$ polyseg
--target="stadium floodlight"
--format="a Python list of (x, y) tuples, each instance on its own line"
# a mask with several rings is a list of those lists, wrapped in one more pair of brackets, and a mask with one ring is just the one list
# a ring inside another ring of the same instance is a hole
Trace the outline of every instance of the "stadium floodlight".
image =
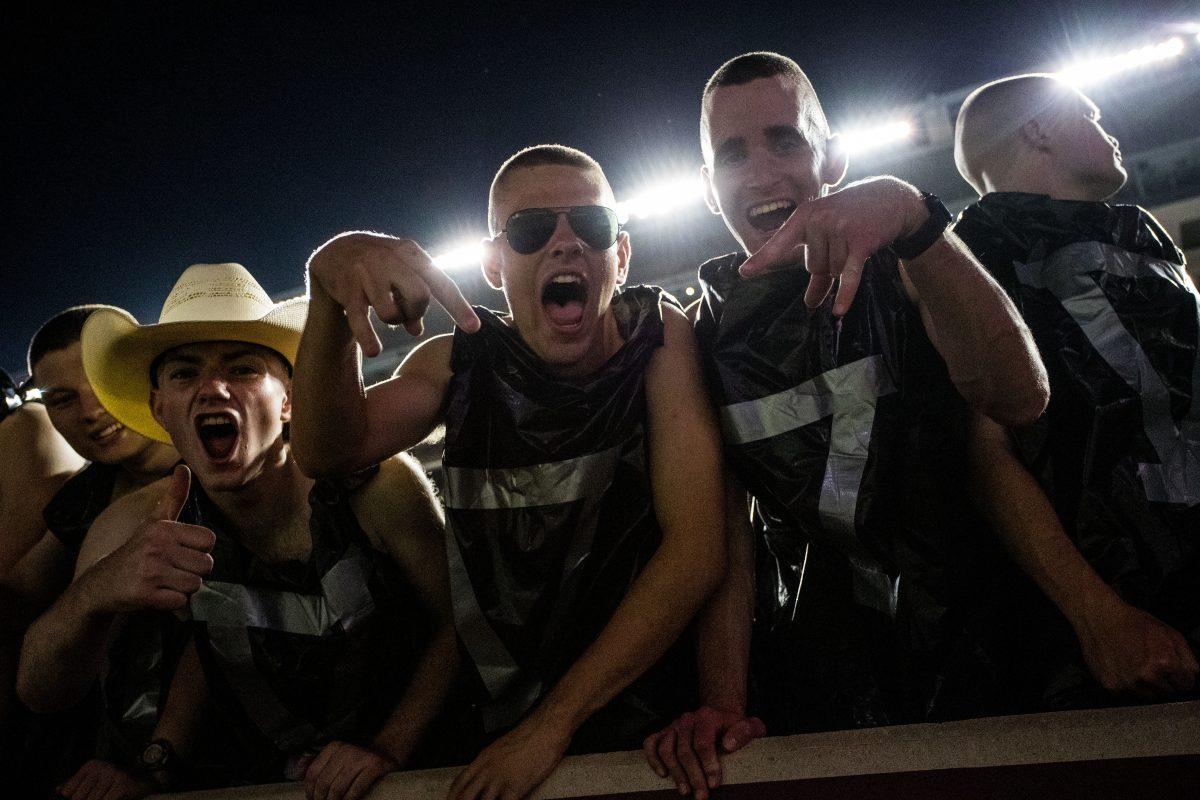
[(616, 207), (619, 219), (623, 223), (633, 218), (641, 219), (669, 212), (703, 200), (704, 196), (704, 186), (702, 178), (698, 174), (688, 177), (679, 177), (661, 182), (637, 193), (630, 199), (617, 202)]
[(914, 131), (912, 123), (906, 120), (896, 120), (883, 124), (839, 133), (837, 138), (843, 151), (851, 155), (861, 154), (906, 141), (911, 138)]
[(483, 253), (482, 236), (472, 240), (464, 241), (456, 246), (452, 246), (433, 258), (434, 265), (445, 271), (452, 271), (480, 265)]
[(1185, 45), (1181, 37), (1175, 36), (1156, 44), (1148, 45), (1115, 55), (1099, 57), (1084, 60), (1063, 69), (1056, 73), (1059, 78), (1077, 87), (1093, 84), (1119, 74), (1175, 58), (1184, 53)]

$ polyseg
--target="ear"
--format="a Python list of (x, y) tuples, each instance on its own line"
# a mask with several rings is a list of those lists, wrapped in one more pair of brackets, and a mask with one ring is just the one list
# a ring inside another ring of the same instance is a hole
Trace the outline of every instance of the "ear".
[(493, 238), (485, 237), (482, 241), (481, 269), (487, 283), (494, 289), (499, 290), (503, 288), (501, 265), (500, 247), (498, 243), (499, 237)]
[(153, 418), (159, 425), (165, 428), (163, 422), (164, 416), (160, 401), (160, 393), (158, 389), (152, 388), (150, 392), (149, 401), (149, 407)]
[(705, 195), (705, 202), (711, 213), (715, 215), (720, 215), (722, 214), (712, 181), (713, 180), (711, 167), (707, 164), (701, 165), (701, 175), (703, 180)]
[(840, 184), (848, 171), (849, 157), (842, 145), (839, 135), (834, 133), (825, 141), (825, 149), (820, 178), (822, 185), (822, 194), (825, 194), (825, 187), (833, 188)]
[(616, 284), (619, 286), (624, 285), (628, 276), (628, 270), (631, 257), (631, 247), (630, 238), (627, 232), (621, 231), (618, 235), (617, 248), (618, 264), (617, 262)]
[(1039, 151), (1049, 150), (1050, 140), (1049, 132), (1044, 124), (1035, 117), (1025, 122), (1018, 130), (1018, 135), (1022, 143), (1032, 149)]
[(284, 379), (283, 384), (285, 391), (281, 411), (280, 419), (285, 423), (290, 422), (293, 413), (292, 402), (292, 381), (289, 379)]

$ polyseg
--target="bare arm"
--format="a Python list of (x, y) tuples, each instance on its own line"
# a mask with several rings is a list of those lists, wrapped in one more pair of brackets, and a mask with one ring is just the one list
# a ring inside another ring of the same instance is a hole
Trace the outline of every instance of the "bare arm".
[(420, 597), (425, 608), (432, 615), (433, 634), (396, 709), (374, 738), (377, 747), (390, 755), (397, 764), (403, 765), (414, 750), (425, 728), (442, 706), (456, 675), (459, 658), (450, 594), (443, 515), (432, 486), (414, 459), (403, 456), (391, 459), (383, 465), (380, 476), (365, 499), (373, 507), (365, 513), (385, 551), (392, 556)]
[(681, 792), (694, 792), (697, 800), (706, 800), (710, 789), (720, 785), (723, 778), (718, 753), (732, 753), (767, 732), (760, 719), (746, 716), (750, 644), (755, 602), (754, 562), (755, 540), (749, 517), (746, 493), (732, 476), (726, 476), (725, 517), (729, 569), (726, 577), (698, 615), (696, 631), (701, 708), (681, 717), (666, 728), (647, 737), (643, 745), (648, 762), (661, 778), (670, 776)]
[(1088, 668), (1107, 690), (1147, 697), (1160, 696), (1192, 687), (1195, 683), (1198, 666), (1185, 639), (1178, 632), (1148, 614), (1125, 603), (1094, 571), (1067, 535), (1047, 497), (1013, 452), (1007, 432), (988, 418), (976, 414), (971, 434), (971, 461), (974, 484), (978, 487), (982, 509), (1021, 568), (1061, 610), (1076, 631)]
[(1029, 425), (1041, 415), (1049, 398), (1049, 380), (1031, 334), (1011, 301), (955, 234), (948, 231), (923, 254), (901, 266), (906, 286), (919, 306), (928, 335), (942, 357), (959, 392), (977, 410), (1005, 425)]
[(6, 579), (10, 570), (40, 539), (46, 530), (41, 512), (68, 478), (86, 465), (52, 426), (45, 410), (40, 404), (32, 403), (19, 408), (0, 423), (0, 452), (6, 455), (0, 461), (0, 581)]
[[(905, 265), (902, 272), (910, 298), (920, 305), (927, 332), (947, 364), (953, 382), (973, 407), (1005, 424), (1016, 425), (1031, 423), (1043, 412), (1049, 396), (1048, 381), (1033, 340), (1012, 303), (952, 232), (947, 231), (925, 252)], [(837, 281), (833, 314), (845, 315), (855, 297), (867, 259), (879, 249), (915, 233), (929, 216), (918, 189), (893, 177), (861, 180), (829, 195), (800, 205), (779, 230), (739, 268), (744, 276), (759, 274), (775, 265), (794, 261), (802, 253), (811, 276), (804, 298), (811, 308), (819, 305)]]
[(425, 729), (441, 707), (457, 674), (458, 650), (451, 606), (442, 514), (434, 490), (413, 458), (401, 454), (382, 463), (379, 474), (357, 492), (352, 499), (355, 515), (375, 547), (392, 558), (416, 591), (432, 619), (433, 635), (421, 654), (409, 682), (392, 712), (375, 733), (368, 748), (341, 740), (328, 743), (310, 764), (304, 776), (308, 796), (340, 800), (359, 800), (381, 777), (405, 764), (418, 744)]
[(433, 430), (439, 420), (446, 383), (449, 379), (448, 343), (419, 348), (392, 380), (364, 389), (359, 352), (375, 356), (382, 350), (367, 313), (372, 308), (384, 322), (402, 324), (416, 336), (422, 331), (422, 318), (430, 298), (438, 300), (464, 330), (477, 331), (480, 322), (455, 285), (414, 242), (376, 234), (357, 232), (336, 236), (312, 254), (308, 267), (311, 300), (306, 324), (297, 356), (293, 384), (294, 412), (291, 433), (292, 450), (302, 469), (312, 477), (354, 471), (378, 462), (418, 443)]
[(24, 639), (17, 681), (18, 694), (31, 709), (44, 712), (63, 710), (79, 702), (95, 680), (105, 656), (107, 637), (116, 614), (143, 609), (176, 610), (184, 607), (212, 566), (210, 551), (216, 540), (211, 531), (201, 527), (174, 522), (188, 493), (187, 470), (178, 467), (175, 475), (150, 485), (110, 505), (91, 526), (78, 559), (74, 581), (56, 602), (31, 625)]
[(664, 305), (665, 343), (654, 356), (647, 374), (650, 458), (655, 506), (663, 541), (617, 608), (605, 629), (522, 724), (485, 750), (452, 785), (451, 798), (474, 798), (489, 787), (509, 786), (520, 797), (543, 780), (556, 765), (576, 729), (661, 657), (723, 578), (725, 557), (720, 448), (716, 425), (701, 382), (695, 344), (689, 323), (680, 311)]

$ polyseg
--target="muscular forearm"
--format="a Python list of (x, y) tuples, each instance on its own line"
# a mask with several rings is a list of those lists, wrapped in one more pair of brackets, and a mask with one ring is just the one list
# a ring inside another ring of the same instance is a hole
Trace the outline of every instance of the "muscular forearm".
[(573, 665), (536, 710), (534, 715), (551, 724), (575, 730), (592, 714), (601, 708), (660, 658), (677, 638), (722, 578), (722, 565), (717, 557), (705, 562), (702, 552), (690, 551), (679, 545), (671, 547), (665, 541), (635, 582), (598, 638)]
[(312, 285), (308, 316), (297, 355), (293, 383), (293, 418), (291, 424), (291, 446), (297, 461), (307, 474), (314, 477), (360, 467), (355, 454), (361, 451), (366, 434), (366, 402), (358, 351), (343, 311), (315, 281)]
[(90, 581), (85, 573), (40, 617), (31, 625), (24, 638), (17, 680), (17, 691), (22, 700), (33, 710), (45, 713), (63, 710), (72, 707), (84, 697), (97, 677), (105, 654), (106, 640), (114, 618), (114, 614), (97, 611), (90, 595)]
[(974, 408), (1005, 425), (1029, 424), (1040, 416), (1049, 398), (1048, 379), (1031, 335), (1014, 305), (953, 233), (948, 232), (922, 255), (905, 263), (905, 271), (918, 296), (933, 339), (957, 388)]
[(408, 685), (394, 711), (373, 739), (374, 748), (388, 755), (398, 765), (403, 766), (411, 755), (428, 725), (441, 708), (458, 673), (459, 655), (455, 629), (451, 626), (440, 631), (426, 648)]
[(1113, 597), (1113, 591), (1090, 566), (1067, 535), (1048, 499), (1033, 477), (1016, 458), (1007, 439), (1007, 433), (991, 420), (977, 416), (973, 425), (971, 448), (972, 475), (982, 509), (1007, 549), (1021, 568), (1078, 628), (1090, 608)]
[(697, 617), (697, 656), (701, 704), (745, 714), (750, 643), (754, 610), (754, 541), (748, 518), (744, 492), (732, 488), (727, 494), (726, 518), (728, 555), (728, 570), (725, 578)]

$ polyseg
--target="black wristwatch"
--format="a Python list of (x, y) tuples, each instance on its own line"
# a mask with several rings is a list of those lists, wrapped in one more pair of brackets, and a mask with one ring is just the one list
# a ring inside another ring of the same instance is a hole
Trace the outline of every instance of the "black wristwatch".
[(949, 211), (936, 195), (922, 191), (921, 198), (928, 212), (928, 219), (914, 232), (908, 236), (894, 241), (891, 246), (894, 253), (902, 260), (910, 260), (918, 257), (937, 241), (953, 221)]
[(153, 774), (173, 772), (177, 768), (178, 758), (173, 747), (170, 742), (164, 739), (154, 739), (149, 742), (143, 750), (138, 759), (138, 766), (143, 772)]

